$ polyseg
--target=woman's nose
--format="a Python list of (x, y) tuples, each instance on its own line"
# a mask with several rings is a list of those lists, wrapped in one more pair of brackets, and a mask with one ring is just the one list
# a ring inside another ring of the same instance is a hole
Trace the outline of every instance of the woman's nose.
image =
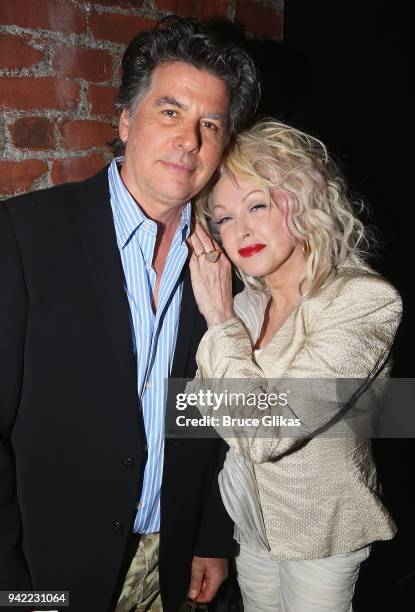
[(236, 229), (237, 237), (240, 238), (244, 238), (249, 236), (252, 232), (252, 230), (248, 221), (245, 217), (242, 217), (236, 220)]

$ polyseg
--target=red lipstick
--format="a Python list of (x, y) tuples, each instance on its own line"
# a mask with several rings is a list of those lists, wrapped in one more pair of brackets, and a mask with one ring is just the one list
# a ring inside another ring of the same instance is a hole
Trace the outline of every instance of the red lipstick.
[(255, 244), (239, 249), (238, 252), (242, 257), (249, 257), (261, 251), (267, 245), (261, 244)]

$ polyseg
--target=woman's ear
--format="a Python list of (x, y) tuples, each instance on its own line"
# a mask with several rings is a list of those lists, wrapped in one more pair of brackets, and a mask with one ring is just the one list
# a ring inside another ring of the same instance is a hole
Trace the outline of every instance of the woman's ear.
[(290, 230), (291, 203), (290, 198), (287, 193), (282, 190), (275, 187), (270, 190), (272, 200), (279, 209), (282, 215), (282, 224), (285, 231), (292, 237), (292, 233)]

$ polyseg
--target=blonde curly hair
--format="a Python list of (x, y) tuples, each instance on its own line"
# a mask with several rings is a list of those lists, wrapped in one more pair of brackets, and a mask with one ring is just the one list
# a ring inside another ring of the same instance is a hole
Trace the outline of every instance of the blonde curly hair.
[[(251, 128), (239, 134), (220, 167), (219, 176), (227, 173), (237, 181), (238, 176), (252, 180), (268, 193), (270, 199), (275, 188), (283, 192), (288, 200), (290, 208), (288, 223), (290, 234), (303, 244), (306, 261), (306, 285), (308, 289), (303, 298), (311, 296), (334, 277), (339, 268), (361, 269), (372, 270), (364, 263), (375, 238), (371, 231), (366, 229), (355, 213), (355, 207), (363, 208), (363, 204), (351, 201), (347, 194), (345, 182), (323, 143), (313, 136), (273, 119), (266, 119), (258, 122)], [(212, 219), (211, 192), (218, 174), (196, 200), (195, 216), (215, 239), (220, 241), (218, 229)], [(245, 284), (256, 290), (265, 290), (265, 284), (263, 278), (255, 278), (238, 271)]]

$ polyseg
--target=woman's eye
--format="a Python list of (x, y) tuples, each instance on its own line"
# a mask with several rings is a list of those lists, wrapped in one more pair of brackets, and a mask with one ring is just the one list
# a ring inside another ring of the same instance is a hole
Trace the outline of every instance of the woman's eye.
[(230, 219), (230, 217), (223, 217), (214, 223), (216, 223), (216, 225), (223, 225), (226, 221)]
[(267, 208), (267, 205), (262, 203), (257, 203), (259, 204), (256, 204), (249, 209), (252, 211), (254, 211)]

